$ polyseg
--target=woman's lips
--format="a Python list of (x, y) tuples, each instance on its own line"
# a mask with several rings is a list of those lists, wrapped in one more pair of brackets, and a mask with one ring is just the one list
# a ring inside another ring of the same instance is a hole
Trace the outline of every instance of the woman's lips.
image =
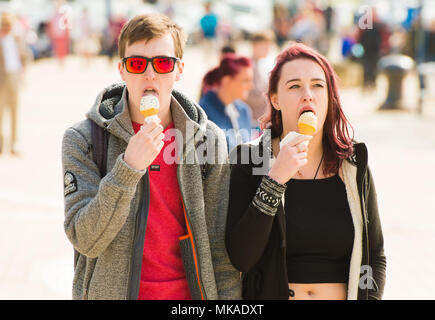
[(300, 113), (299, 114), (300, 117), (303, 113), (309, 112), (313, 112), (316, 116), (316, 113), (314, 109), (315, 108), (309, 107), (303, 107)]

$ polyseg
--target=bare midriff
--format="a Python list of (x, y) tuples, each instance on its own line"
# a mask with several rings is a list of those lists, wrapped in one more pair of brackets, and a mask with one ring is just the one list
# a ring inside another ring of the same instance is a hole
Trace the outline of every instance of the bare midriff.
[(289, 283), (290, 295), (289, 300), (347, 300), (347, 283), (316, 283), (310, 284), (302, 283)]

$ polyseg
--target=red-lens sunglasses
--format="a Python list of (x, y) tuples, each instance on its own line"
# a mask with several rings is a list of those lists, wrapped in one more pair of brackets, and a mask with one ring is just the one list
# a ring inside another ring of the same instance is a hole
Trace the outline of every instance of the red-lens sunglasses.
[(129, 57), (126, 57), (122, 59), (127, 71), (130, 73), (139, 74), (144, 73), (150, 61), (155, 72), (161, 74), (169, 73), (173, 71), (175, 66), (175, 62), (180, 59), (175, 57), (159, 56), (148, 58), (141, 56), (133, 56)]

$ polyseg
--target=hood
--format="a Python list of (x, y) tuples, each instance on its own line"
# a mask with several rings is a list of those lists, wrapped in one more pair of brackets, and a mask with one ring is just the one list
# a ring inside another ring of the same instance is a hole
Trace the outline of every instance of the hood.
[[(124, 140), (128, 143), (129, 139), (135, 134), (132, 126), (128, 108), (128, 92), (125, 83), (118, 83), (110, 86), (101, 91), (98, 95), (93, 105), (90, 110), (86, 115), (87, 118), (109, 131), (113, 135)], [(207, 117), (203, 109), (197, 104), (177, 90), (173, 90), (172, 94), (170, 107), (175, 128), (179, 129), (185, 136), (186, 132), (186, 127), (193, 128), (194, 132), (195, 140), (198, 139), (198, 134), (201, 136), (205, 135), (207, 123)]]

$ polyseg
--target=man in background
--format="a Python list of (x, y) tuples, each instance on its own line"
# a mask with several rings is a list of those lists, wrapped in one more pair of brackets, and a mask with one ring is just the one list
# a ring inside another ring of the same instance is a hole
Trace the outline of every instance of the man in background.
[(252, 110), (252, 127), (257, 127), (258, 125), (257, 119), (266, 111), (267, 100), (264, 94), (267, 93), (269, 73), (272, 69), (274, 64), (274, 58), (270, 54), (271, 49), (275, 41), (275, 37), (272, 31), (266, 31), (255, 34), (252, 39), (252, 50), (253, 72), (253, 78), (254, 86), (250, 92), (246, 102), (248, 103)]
[(17, 133), (17, 113), (19, 89), (19, 82), (23, 74), (24, 68), (29, 55), (24, 39), (13, 34), (13, 30), (14, 18), (12, 14), (5, 12), (1, 14), (0, 31), (0, 153), (4, 150), (3, 124), (3, 116), (6, 110), (9, 110), (11, 119), (10, 148), (11, 154), (16, 155), (17, 153), (16, 147)]

